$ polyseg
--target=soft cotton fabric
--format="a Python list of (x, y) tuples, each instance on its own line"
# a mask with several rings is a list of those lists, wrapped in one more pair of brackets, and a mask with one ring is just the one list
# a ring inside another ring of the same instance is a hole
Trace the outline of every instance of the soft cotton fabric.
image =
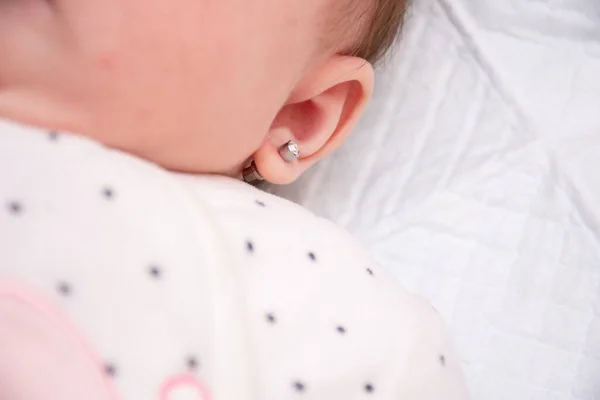
[(219, 399), (352, 399), (461, 400), (467, 398), (458, 363), (438, 314), (428, 304), (401, 289), (352, 238), (338, 228), (295, 205), (230, 178), (173, 174), (146, 162), (74, 135), (26, 127), (0, 120), (0, 355), (0, 398), (20, 400), (47, 399), (166, 399), (170, 400)]

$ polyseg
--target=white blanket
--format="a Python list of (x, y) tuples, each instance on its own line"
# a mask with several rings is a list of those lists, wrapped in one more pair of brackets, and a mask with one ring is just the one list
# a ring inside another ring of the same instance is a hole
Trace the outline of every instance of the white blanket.
[(402, 42), (377, 83), (375, 100), (361, 126), (341, 151), (292, 186), (273, 190), (348, 228), (371, 248), (377, 258), (411, 289), (428, 297), (445, 317), (453, 331), (475, 400), (590, 400), (600, 397), (600, 1), (588, 0), (417, 0), (411, 11)]

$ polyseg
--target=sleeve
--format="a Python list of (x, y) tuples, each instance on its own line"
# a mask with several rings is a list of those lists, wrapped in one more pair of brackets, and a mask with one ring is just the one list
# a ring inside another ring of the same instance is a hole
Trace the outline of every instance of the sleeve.
[(399, 356), (405, 358), (405, 369), (397, 376), (398, 388), (398, 398), (410, 400), (467, 400), (469, 396), (458, 357), (455, 353), (453, 344), (441, 317), (426, 301), (419, 301), (414, 307), (415, 323), (413, 327), (415, 335), (408, 352)]
[(196, 194), (211, 203), (233, 259), (233, 272), (243, 300), (243, 319), (251, 354), (258, 399), (272, 400), (306, 395), (316, 399), (347, 399), (464, 400), (468, 398), (459, 363), (441, 318), (428, 303), (407, 291), (374, 260), (367, 248), (343, 230), (295, 205), (235, 182), (219, 180), (202, 185)]

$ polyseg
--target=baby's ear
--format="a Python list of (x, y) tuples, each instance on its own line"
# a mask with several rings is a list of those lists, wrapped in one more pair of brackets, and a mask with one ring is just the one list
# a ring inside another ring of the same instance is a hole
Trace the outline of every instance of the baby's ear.
[[(277, 184), (289, 184), (318, 161), (330, 154), (341, 145), (356, 124), (372, 94), (374, 73), (371, 65), (364, 60), (356, 57), (336, 55), (323, 64), (313, 69), (299, 82), (286, 103), (278, 113), (273, 123), (268, 137), (254, 155), (254, 161), (259, 172), (267, 181)], [(289, 162), (282, 159), (278, 150), (291, 140), (300, 147), (300, 157), (296, 160)]]

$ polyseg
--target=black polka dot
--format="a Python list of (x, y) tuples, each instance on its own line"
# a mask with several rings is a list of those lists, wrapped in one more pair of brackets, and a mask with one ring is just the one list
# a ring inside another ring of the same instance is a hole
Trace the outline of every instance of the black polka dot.
[(277, 320), (276, 316), (272, 313), (268, 313), (266, 316), (267, 323), (268, 322), (272, 324), (274, 324), (278, 321)]
[(311, 252), (308, 253), (308, 257), (311, 261), (315, 262), (317, 261), (317, 257), (315, 253)]
[(102, 190), (102, 195), (103, 195), (105, 199), (110, 200), (114, 199), (116, 194), (114, 190), (110, 187), (104, 187)]
[(345, 327), (340, 325), (341, 326), (337, 326), (336, 329), (337, 332), (342, 335), (346, 334), (347, 331)]
[(263, 202), (259, 200), (256, 200), (255, 203), (260, 207), (264, 207), (262, 208), (266, 207), (266, 204)]
[(364, 388), (365, 392), (369, 393), (373, 393), (375, 390), (375, 389), (372, 383), (368, 383), (364, 385)]
[(8, 210), (11, 214), (16, 215), (21, 214), (23, 211), (23, 206), (20, 202), (14, 201), (10, 202), (9, 202), (7, 206)]
[(162, 270), (157, 266), (153, 265), (148, 268), (148, 270), (149, 274), (153, 277), (157, 279), (160, 279), (162, 276)]
[(59, 282), (57, 286), (57, 289), (60, 294), (64, 296), (69, 296), (72, 294), (73, 290), (71, 286), (68, 282)]
[(443, 354), (439, 356), (439, 361), (442, 366), (445, 366), (446, 364), (446, 359), (445, 354), (444, 356)]
[(111, 377), (115, 377), (117, 374), (117, 370), (115, 365), (111, 364), (105, 364), (104, 369), (105, 374)]
[(299, 381), (295, 381), (293, 385), (294, 389), (298, 392), (303, 392), (306, 390), (306, 386), (303, 382)]
[(48, 131), (48, 136), (49, 140), (56, 142), (58, 140), (59, 136), (58, 132), (54, 131), (50, 131), (49, 133)]
[(189, 370), (194, 371), (198, 369), (199, 367), (199, 363), (197, 358), (193, 356), (191, 356), (187, 358), (186, 363)]
[(249, 253), (253, 253), (255, 249), (254, 245), (252, 241), (247, 241), (246, 244), (246, 248), (248, 252)]
[(371, 268), (367, 268), (366, 270), (369, 275), (374, 276), (374, 272)]

